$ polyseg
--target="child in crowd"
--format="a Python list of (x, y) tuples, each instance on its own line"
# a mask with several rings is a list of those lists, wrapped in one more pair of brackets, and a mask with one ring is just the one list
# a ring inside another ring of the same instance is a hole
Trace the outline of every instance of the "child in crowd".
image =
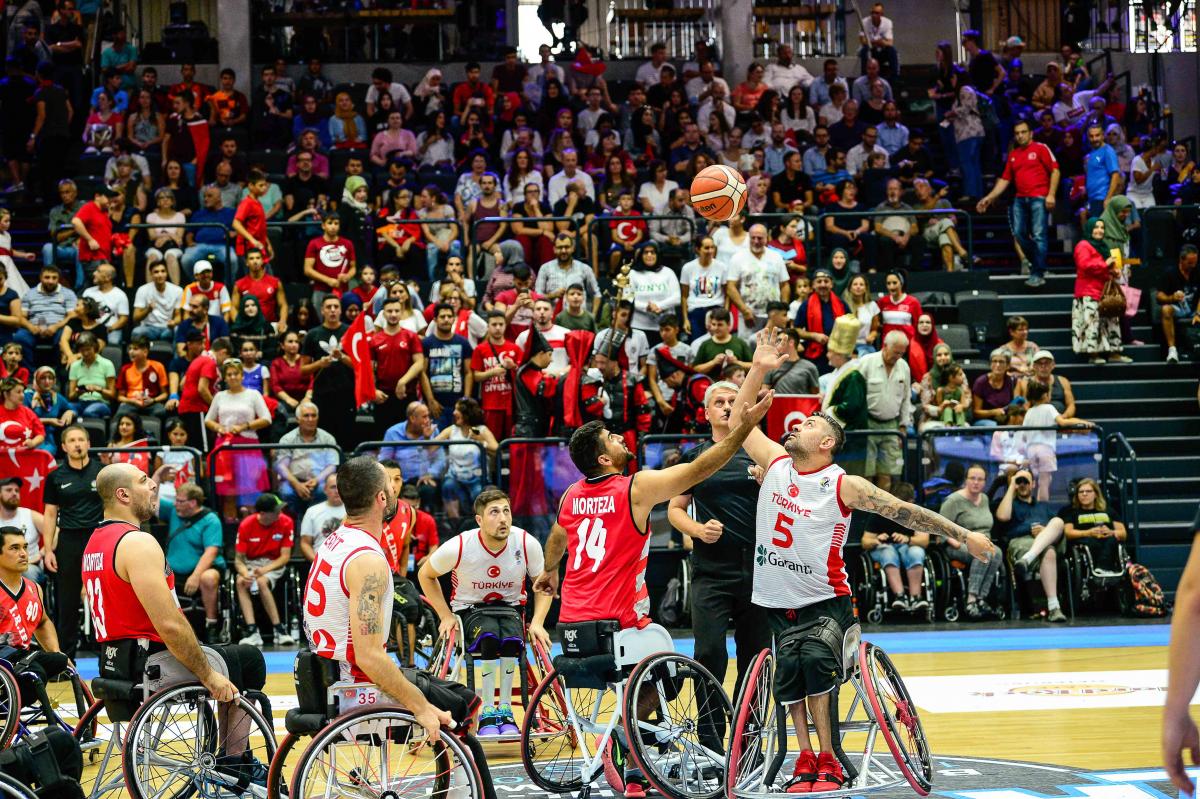
[(949, 367), (947, 371), (947, 385), (937, 389), (936, 396), (936, 403), (941, 410), (941, 421), (948, 427), (967, 427), (966, 410), (969, 404), (965, 398), (965, 375), (962, 367), (955, 364)]

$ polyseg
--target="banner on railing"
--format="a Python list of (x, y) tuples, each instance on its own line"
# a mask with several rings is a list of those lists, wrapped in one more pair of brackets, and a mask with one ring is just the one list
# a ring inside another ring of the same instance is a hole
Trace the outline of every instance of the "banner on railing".
[(779, 441), (784, 434), (791, 431), (800, 425), (808, 416), (821, 408), (821, 399), (819, 395), (783, 395), (777, 394), (768, 412), (766, 419), (766, 431), (769, 438), (773, 441)]

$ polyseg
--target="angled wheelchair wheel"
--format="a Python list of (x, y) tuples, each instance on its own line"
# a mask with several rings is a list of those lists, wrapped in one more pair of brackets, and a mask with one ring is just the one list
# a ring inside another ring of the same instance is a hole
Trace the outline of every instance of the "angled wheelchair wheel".
[[(187, 799), (195, 794), (204, 797), (265, 791), (267, 768), (275, 753), (276, 747), (272, 724), (265, 719), (254, 704), (241, 695), (227, 706), (221, 707), (201, 684), (187, 683), (163, 689), (151, 696), (138, 710), (128, 724), (123, 748), (122, 763), (126, 786), (134, 799)], [(242, 750), (229, 753), (230, 747)]]
[(411, 655), (416, 668), (429, 671), (437, 654), (438, 633), (439, 621), (436, 613), (429, 604), (422, 599), (418, 619), (416, 626), (415, 646)]
[(864, 641), (859, 649), (859, 665), (862, 682), (876, 722), (898, 766), (913, 790), (925, 797), (932, 788), (932, 761), (927, 740), (918, 714), (918, 710), (893, 663), (882, 649)]
[(7, 749), (12, 742), (17, 732), (20, 722), (21, 699), (19, 687), (14, 674), (6, 661), (0, 661), (0, 751)]
[(725, 735), (732, 721), (731, 705), (719, 681), (699, 663), (684, 655), (663, 653), (648, 656), (634, 667), (626, 683), (622, 722), (634, 763), (658, 792), (672, 799), (717, 799), (725, 793)]
[(268, 768), (266, 784), (266, 799), (279, 799), (287, 795), (287, 782), (283, 775), (287, 768), (287, 759), (293, 755), (300, 747), (301, 737), (288, 732), (279, 743), (277, 750)]
[(770, 649), (764, 649), (753, 661), (747, 673), (738, 696), (729, 749), (726, 761), (726, 792), (729, 797), (736, 797), (741, 793), (759, 791), (769, 780), (766, 771), (770, 760), (774, 755), (778, 730), (778, 712), (773, 693), (774, 658)]
[(557, 671), (551, 670), (534, 691), (522, 722), (521, 756), (527, 775), (540, 788), (553, 793), (566, 793), (580, 790), (584, 786), (578, 758), (593, 756), (599, 737), (575, 728), (568, 710), (568, 700), (581, 721), (585, 723), (590, 716), (603, 726), (616, 708), (615, 695), (606, 689), (566, 688)]
[(98, 700), (89, 707), (77, 723), (72, 733), (84, 755), (84, 770), (80, 783), (84, 795), (90, 799), (104, 799), (121, 795), (125, 788), (121, 771), (122, 741), (120, 726), (108, 720), (104, 700)]
[(470, 752), (459, 738), (443, 729), (436, 740), (431, 740), (410, 713), (399, 708), (366, 708), (339, 716), (314, 736), (297, 763), (291, 787), (291, 796), (316, 797), (320, 796), (387, 797), (394, 799), (417, 799), (422, 796), (437, 799), (480, 799), (483, 795), (482, 780)]
[(0, 799), (37, 799), (37, 795), (29, 788), (6, 774), (0, 773)]

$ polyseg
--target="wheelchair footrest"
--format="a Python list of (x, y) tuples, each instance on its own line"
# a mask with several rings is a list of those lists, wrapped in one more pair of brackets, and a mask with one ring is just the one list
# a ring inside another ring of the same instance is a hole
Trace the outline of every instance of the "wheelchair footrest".
[(305, 713), (298, 709), (290, 709), (285, 716), (285, 730), (294, 735), (311, 735), (316, 733), (328, 724), (328, 719), (324, 714), (316, 713)]

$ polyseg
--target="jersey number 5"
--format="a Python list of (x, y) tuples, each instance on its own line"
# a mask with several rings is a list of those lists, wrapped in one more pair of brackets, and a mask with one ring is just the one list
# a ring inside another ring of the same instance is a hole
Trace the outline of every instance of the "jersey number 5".
[(791, 517), (779, 512), (774, 528), (774, 530), (779, 534), (772, 539), (772, 545), (777, 547), (786, 549), (791, 547), (793, 542), (793, 538), (791, 530), (794, 521)]
[(579, 569), (585, 552), (592, 561), (590, 572), (596, 573), (606, 553), (606, 540), (607, 532), (600, 517), (582, 520), (577, 531), (578, 541), (572, 569)]

